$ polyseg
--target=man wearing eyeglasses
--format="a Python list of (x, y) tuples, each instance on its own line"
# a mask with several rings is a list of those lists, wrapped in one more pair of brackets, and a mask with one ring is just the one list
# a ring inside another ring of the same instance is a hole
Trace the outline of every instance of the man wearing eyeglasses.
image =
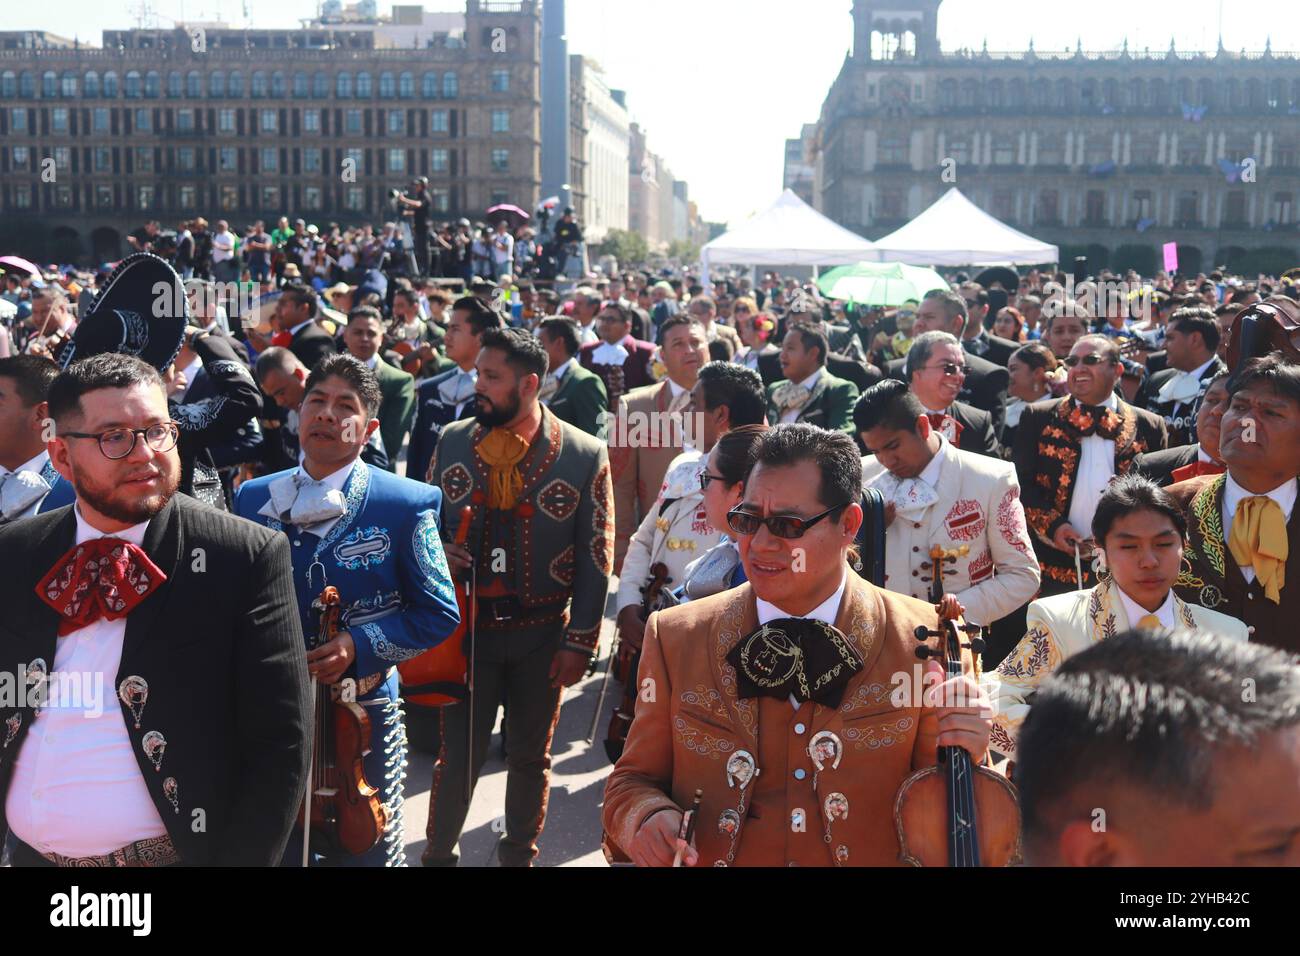
[(650, 369), (655, 349), (653, 344), (635, 339), (631, 334), (633, 314), (631, 309), (608, 301), (600, 309), (596, 322), (599, 340), (580, 346), (577, 357), (581, 366), (599, 376), (605, 387), (609, 405), (615, 407), (622, 396), (635, 389), (655, 384)]
[(1088, 536), (1096, 506), (1112, 477), (1128, 472), (1138, 454), (1168, 448), (1165, 421), (1147, 410), (1132, 407), (1114, 392), (1123, 369), (1116, 343), (1103, 335), (1085, 335), (1077, 341), (1064, 361), (1068, 369), (1067, 397), (1030, 404), (1022, 413), (1015, 440), (1014, 457), (1023, 495), (1025, 511), (1043, 574), (1041, 594), (1049, 595), (1097, 585), (1092, 566), (1094, 546)]
[(273, 865), (283, 851), (307, 781), (310, 699), (287, 540), (176, 493), (181, 480), (180, 431), (169, 410), (162, 377), (137, 357), (109, 352), (75, 362), (54, 380), (47, 398), (56, 433), (48, 448), (53, 465), (76, 490), (76, 504), (0, 527), (0, 553), (12, 557), (0, 582), (0, 660), (22, 663), (28, 694), (0, 701), (0, 800), (0, 833), (7, 832), (16, 866)]
[(894, 691), (894, 674), (920, 675), (914, 630), (937, 623), (934, 605), (874, 587), (850, 570), (847, 558), (863, 516), (860, 504), (862, 472), (856, 445), (849, 436), (799, 423), (776, 427), (763, 439), (740, 505), (728, 515), (749, 583), (650, 616), (638, 678), (642, 689), (627, 745), (608, 781), (603, 809), (608, 852), (644, 866), (671, 866), (683, 809), (702, 794), (693, 845), (682, 854), (685, 865), (800, 866), (897, 865), (900, 851), (893, 820), (894, 801), (901, 782), (916, 769), (935, 766), (937, 745), (963, 746), (979, 761), (985, 757), (991, 724), (986, 699), (971, 676), (970, 654), (963, 652), (964, 676), (945, 680), (937, 660), (925, 664), (926, 680), (943, 685), (924, 695)]
[(933, 428), (939, 432), (956, 448), (992, 457), (998, 457), (999, 443), (994, 431), (992, 415), (957, 400), (965, 380), (968, 355), (954, 336), (938, 331), (924, 333), (913, 340), (905, 366), (908, 387), (920, 402)]

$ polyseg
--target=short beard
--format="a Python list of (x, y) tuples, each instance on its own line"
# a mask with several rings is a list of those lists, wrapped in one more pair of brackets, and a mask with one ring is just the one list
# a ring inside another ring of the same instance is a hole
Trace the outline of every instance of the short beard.
[(510, 405), (499, 408), (494, 406), (486, 410), (480, 407), (477, 399), (475, 418), (480, 425), (489, 428), (503, 427), (517, 418), (521, 407), (520, 395), (516, 392), (512, 397)]
[(72, 481), (79, 501), (83, 501), (98, 513), (114, 521), (137, 525), (150, 520), (160, 513), (178, 490), (179, 474), (164, 472), (161, 477), (163, 485), (160, 491), (147, 497), (126, 503), (115, 501), (111, 496), (112, 492), (94, 484), (78, 473), (74, 466), (72, 470)]

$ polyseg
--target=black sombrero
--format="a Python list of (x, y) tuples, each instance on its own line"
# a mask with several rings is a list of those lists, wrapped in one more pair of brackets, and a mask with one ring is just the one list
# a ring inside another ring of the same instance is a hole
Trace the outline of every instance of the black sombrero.
[(125, 258), (110, 275), (78, 326), (71, 341), (60, 354), (59, 363), (65, 369), (75, 360), (112, 352), (134, 355), (160, 371), (166, 370), (180, 350), (190, 313), (185, 288), (178, 274), (166, 261), (152, 254), (141, 252)]

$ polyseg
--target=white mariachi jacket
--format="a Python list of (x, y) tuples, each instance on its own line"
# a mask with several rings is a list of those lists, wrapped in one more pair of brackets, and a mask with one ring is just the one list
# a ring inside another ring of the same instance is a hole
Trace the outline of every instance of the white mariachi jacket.
[[(995, 671), (982, 674), (980, 680), (994, 707), (994, 719), (989, 748), (1014, 759), (1017, 732), (1029, 710), (1032, 695), (1063, 661), (1101, 641), (1129, 630), (1132, 626), (1112, 578), (1106, 577), (1094, 588), (1041, 598), (1028, 605), (1026, 635)], [(1235, 640), (1248, 640), (1247, 626), (1236, 618), (1183, 601), (1174, 595), (1174, 618), (1180, 628), (1210, 631)]]
[[(930, 562), (929, 550), (937, 545), (949, 550), (969, 545), (969, 553), (944, 567), (944, 591), (955, 595), (965, 609), (965, 620), (986, 627), (1027, 603), (1038, 590), (1041, 577), (1026, 523), (1014, 465), (956, 448), (945, 440), (938, 454), (944, 456), (935, 486), (936, 498), (923, 512), (895, 515), (886, 536), (885, 588), (928, 602), (932, 573), (921, 565)], [(891, 476), (873, 455), (863, 459), (863, 488), (879, 486), (888, 495)]]
[(721, 534), (708, 525), (704, 508), (700, 477), (706, 466), (706, 455), (692, 450), (677, 456), (670, 465), (655, 505), (647, 514), (630, 542), (619, 581), (617, 609), (642, 603), (642, 590), (651, 578), (651, 566), (662, 561), (671, 579), (667, 586), (672, 591), (684, 582), (686, 566), (718, 543)]

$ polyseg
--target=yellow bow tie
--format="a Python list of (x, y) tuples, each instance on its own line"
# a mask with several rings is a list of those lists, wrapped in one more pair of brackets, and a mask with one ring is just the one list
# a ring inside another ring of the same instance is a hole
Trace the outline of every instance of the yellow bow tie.
[(1251, 496), (1239, 502), (1235, 512), (1228, 543), (1231, 554), (1241, 568), (1252, 567), (1264, 590), (1267, 598), (1276, 604), (1280, 604), (1280, 592), (1285, 583), (1285, 563), (1288, 556), (1289, 544), (1285, 519), (1281, 508), (1275, 500), (1265, 496)]
[(1158, 629), (1162, 627), (1160, 620), (1155, 614), (1146, 614), (1139, 619), (1136, 626), (1140, 629)]

